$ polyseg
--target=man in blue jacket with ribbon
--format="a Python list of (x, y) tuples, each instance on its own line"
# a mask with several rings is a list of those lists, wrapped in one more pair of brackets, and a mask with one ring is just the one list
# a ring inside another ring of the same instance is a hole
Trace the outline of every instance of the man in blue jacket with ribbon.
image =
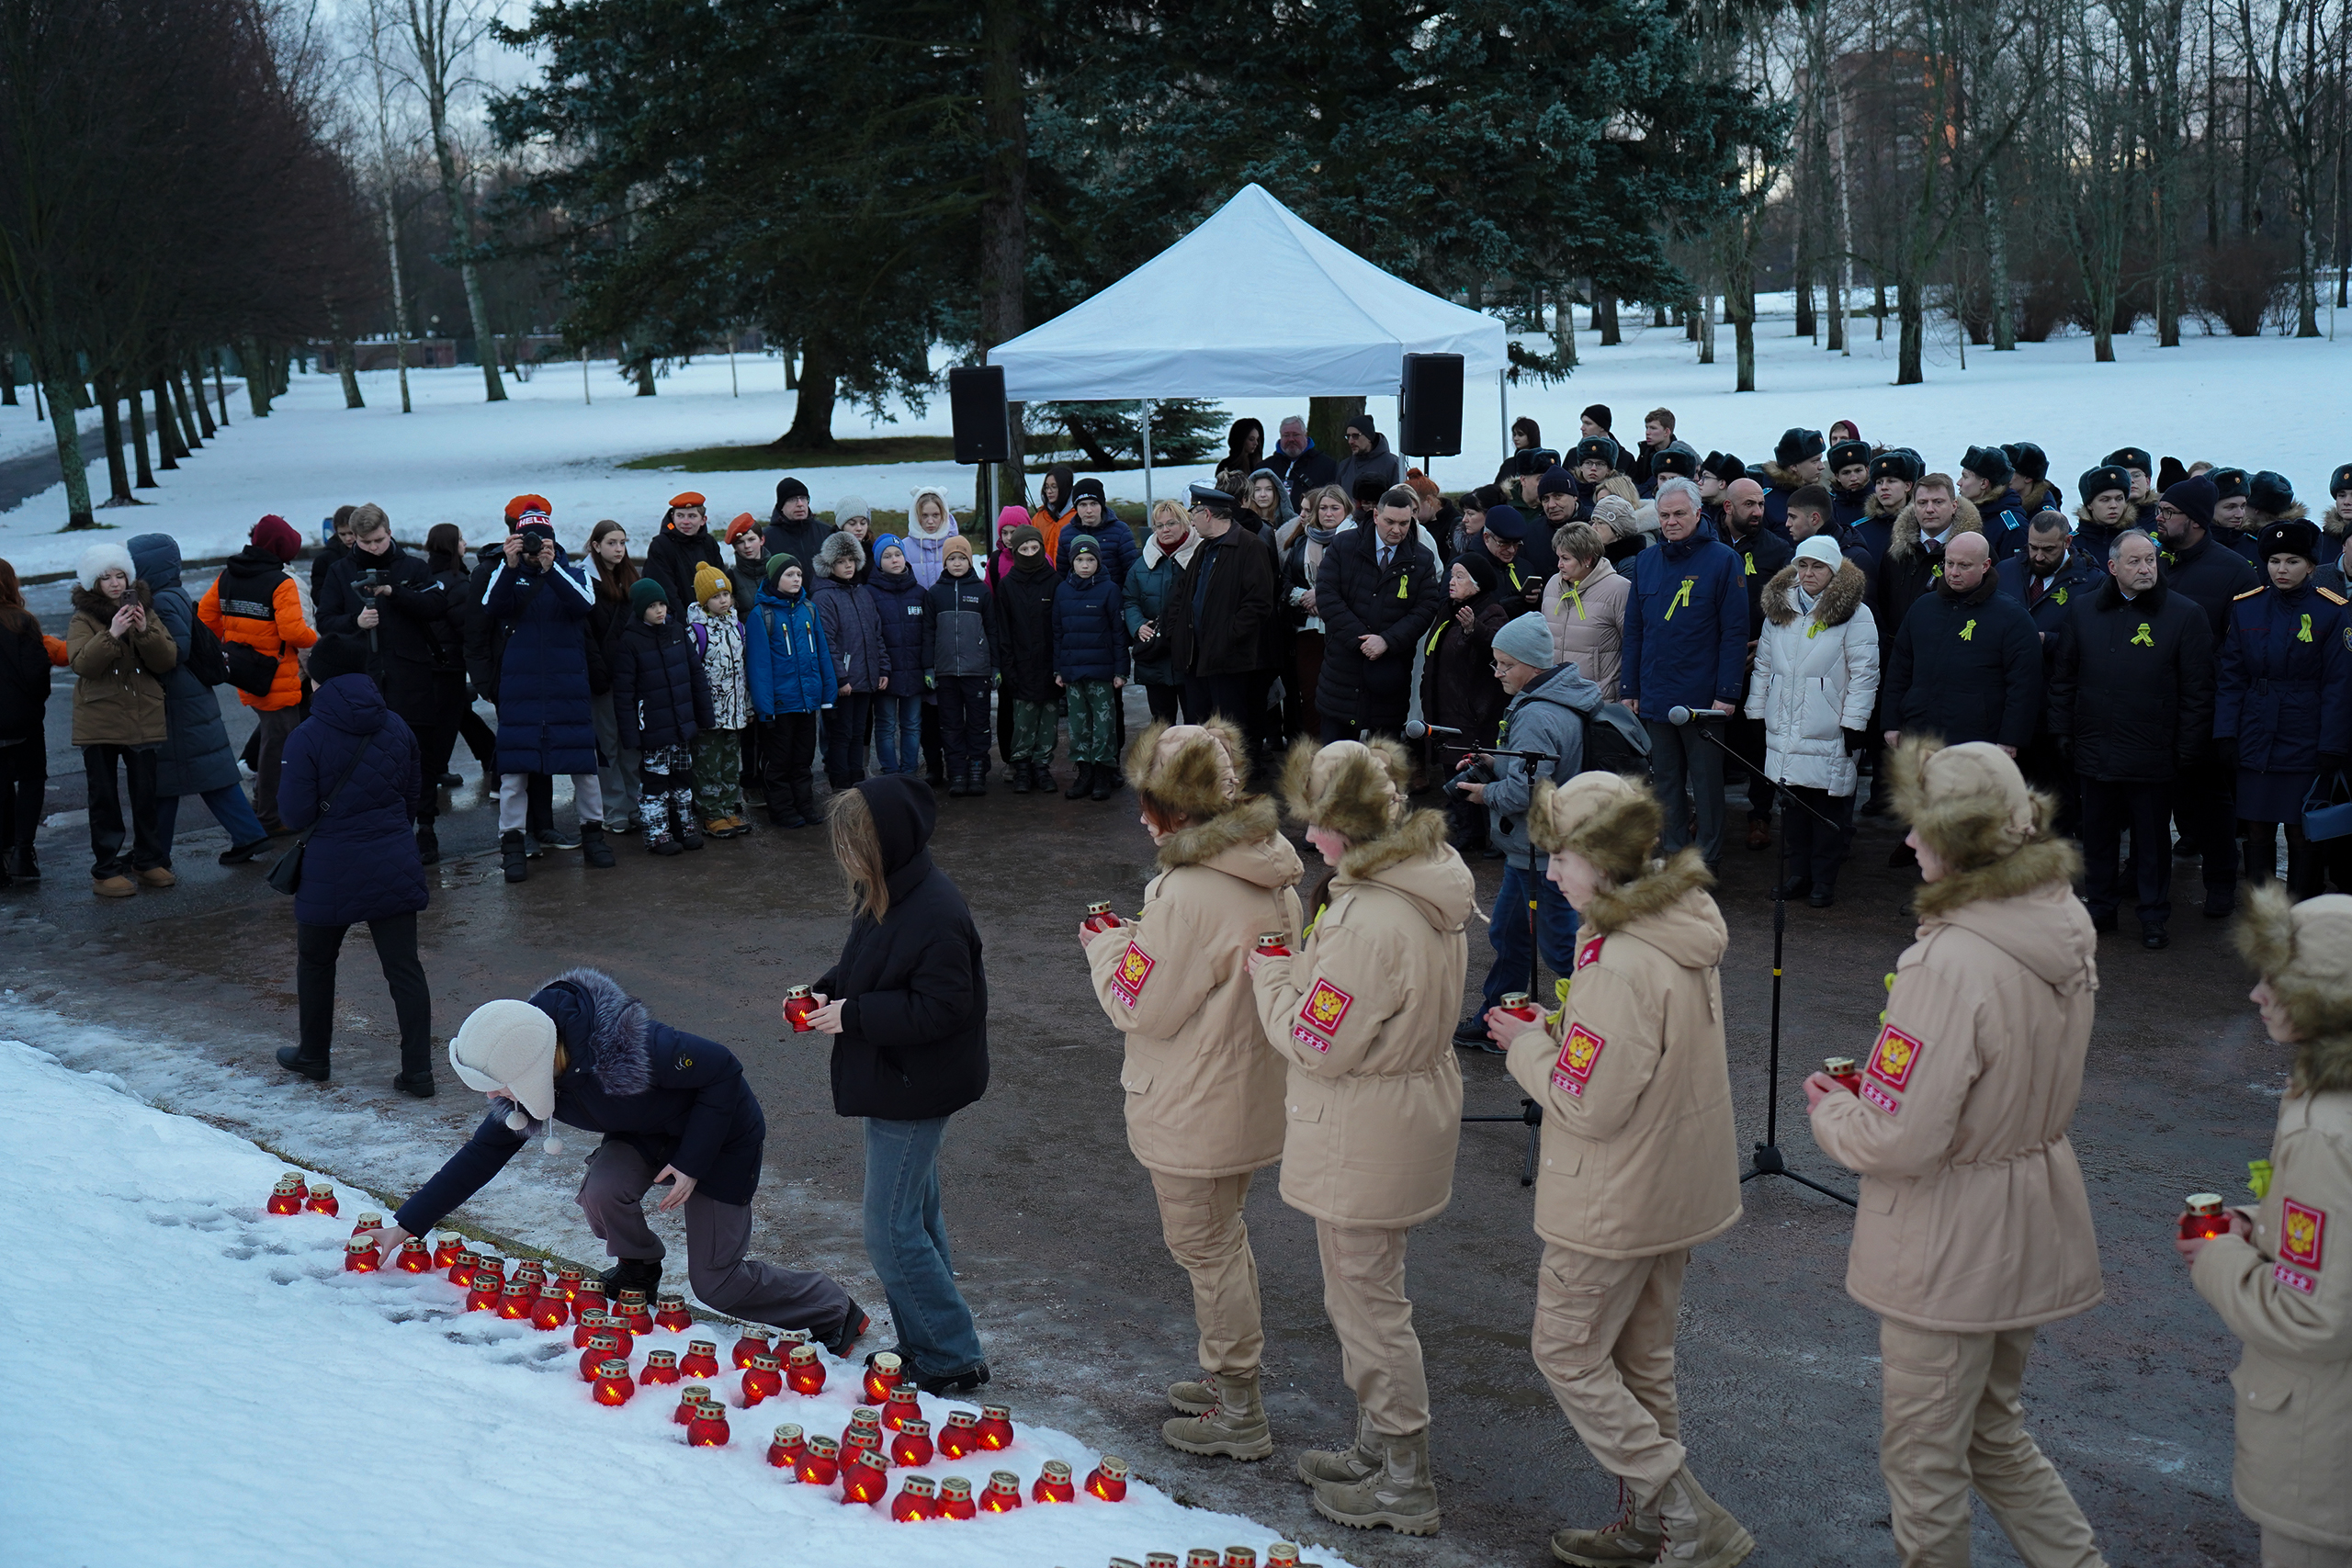
[[(490, 1097), (492, 1111), (467, 1144), (373, 1235), (389, 1258), (408, 1235), (424, 1234), (495, 1177), (527, 1141), (557, 1122), (605, 1135), (592, 1155), (576, 1200), (618, 1264), (604, 1276), (606, 1291), (658, 1289), (665, 1248), (648, 1223), (641, 1201), (653, 1185), (670, 1184), (659, 1210), (684, 1209), (689, 1282), (695, 1296), (714, 1312), (784, 1328), (806, 1328), (836, 1357), (846, 1355), (869, 1321), (842, 1286), (823, 1274), (783, 1269), (746, 1258), (765, 1129), (763, 1114), (731, 1051), (651, 1019), (644, 1006), (602, 971), (576, 967), (522, 1000), (496, 999), (474, 1010), (448, 1046), (450, 1062), (462, 1082)], [(550, 1134), (546, 1151), (560, 1154), (562, 1145)]]
[[(1749, 624), (1742, 556), (1717, 539), (1713, 525), (1702, 520), (1697, 486), (1679, 478), (1661, 482), (1656, 501), (1662, 544), (1633, 558), (1633, 586), (1623, 626), (1621, 696), (1650, 732), (1652, 783), (1665, 810), (1662, 852), (1669, 856), (1691, 841), (1689, 820), (1695, 806), (1699, 847), (1710, 872), (1719, 871), (1724, 847), (1724, 801), (1721, 721), (1744, 696)], [(1690, 709), (1690, 722), (1678, 727), (1669, 716), (1676, 708)]]

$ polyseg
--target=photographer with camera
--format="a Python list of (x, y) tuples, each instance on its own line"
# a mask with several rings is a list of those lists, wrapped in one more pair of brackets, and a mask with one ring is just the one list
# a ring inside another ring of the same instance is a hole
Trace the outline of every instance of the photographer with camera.
[[(387, 513), (375, 503), (362, 503), (351, 511), (351, 550), (324, 571), (319, 611), (321, 635), (362, 637), (367, 647), (366, 671), (379, 687), (385, 705), (406, 723), (418, 740), (421, 756), (446, 760), (454, 742), (458, 716), (443, 699), (435, 672), (438, 629), (448, 625), (452, 606), (446, 585), (424, 558), (409, 554), (394, 538)], [(425, 864), (438, 862), (435, 829), (438, 767), (426, 773), (415, 815), (417, 849)]]

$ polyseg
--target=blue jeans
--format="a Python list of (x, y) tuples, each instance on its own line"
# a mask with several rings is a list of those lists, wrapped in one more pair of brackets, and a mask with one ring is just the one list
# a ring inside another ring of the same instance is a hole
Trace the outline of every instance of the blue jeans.
[(941, 1212), (937, 1158), (949, 1119), (944, 1117), (915, 1121), (865, 1120), (865, 1171), (863, 1212), (865, 1242), (871, 1263), (883, 1287), (903, 1352), (922, 1375), (945, 1375), (969, 1371), (984, 1359), (975, 1324), (954, 1280)]
[(917, 773), (922, 768), (921, 732), (923, 704), (921, 695), (906, 696), (886, 692), (874, 696), (874, 739), (880, 773)]
[[(1571, 974), (1579, 919), (1557, 886), (1544, 875), (1542, 863), (1528, 870), (1507, 863), (1489, 921), (1489, 938), (1497, 955), (1484, 985), (1481, 1015), (1497, 1005), (1504, 994), (1531, 988), (1531, 967), (1529, 899), (1537, 899), (1536, 931), (1544, 958), (1556, 976)], [(1548, 992), (1536, 995), (1536, 1001), (1548, 1011), (1555, 998)]]
[[(240, 784), (232, 783), (201, 795), (201, 798), (228, 836), (232, 847), (248, 844), (267, 837), (257, 816)], [(158, 835), (168, 863), (181, 796), (164, 796), (157, 801)]]

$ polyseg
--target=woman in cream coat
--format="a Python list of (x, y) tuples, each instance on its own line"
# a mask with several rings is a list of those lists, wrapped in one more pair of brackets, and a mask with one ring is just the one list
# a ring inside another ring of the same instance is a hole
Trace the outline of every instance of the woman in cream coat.
[(1795, 799), (1781, 810), (1786, 897), (1806, 897), (1815, 908), (1833, 903), (1835, 881), (1848, 849), (1858, 771), (1855, 755), (1866, 742), (1880, 681), (1880, 650), (1877, 626), (1866, 604), (1867, 578), (1826, 535), (1815, 534), (1798, 547), (1795, 559), (1769, 581), (1761, 593), (1765, 622), (1758, 640), (1746, 716), (1766, 723), (1765, 775)]

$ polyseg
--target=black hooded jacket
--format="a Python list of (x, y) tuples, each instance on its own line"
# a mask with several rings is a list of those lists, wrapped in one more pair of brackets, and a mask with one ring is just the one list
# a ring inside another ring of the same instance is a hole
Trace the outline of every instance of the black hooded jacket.
[(890, 774), (857, 784), (874, 818), (882, 849), (890, 905), (880, 922), (862, 912), (853, 920), (841, 959), (813, 987), (845, 1003), (831, 1061), (835, 1110), (839, 1115), (910, 1121), (944, 1117), (981, 1099), (988, 1086), (987, 995), (981, 942), (963, 897), (947, 874), (933, 865), (926, 849), (937, 815), (933, 791), (918, 778)]

